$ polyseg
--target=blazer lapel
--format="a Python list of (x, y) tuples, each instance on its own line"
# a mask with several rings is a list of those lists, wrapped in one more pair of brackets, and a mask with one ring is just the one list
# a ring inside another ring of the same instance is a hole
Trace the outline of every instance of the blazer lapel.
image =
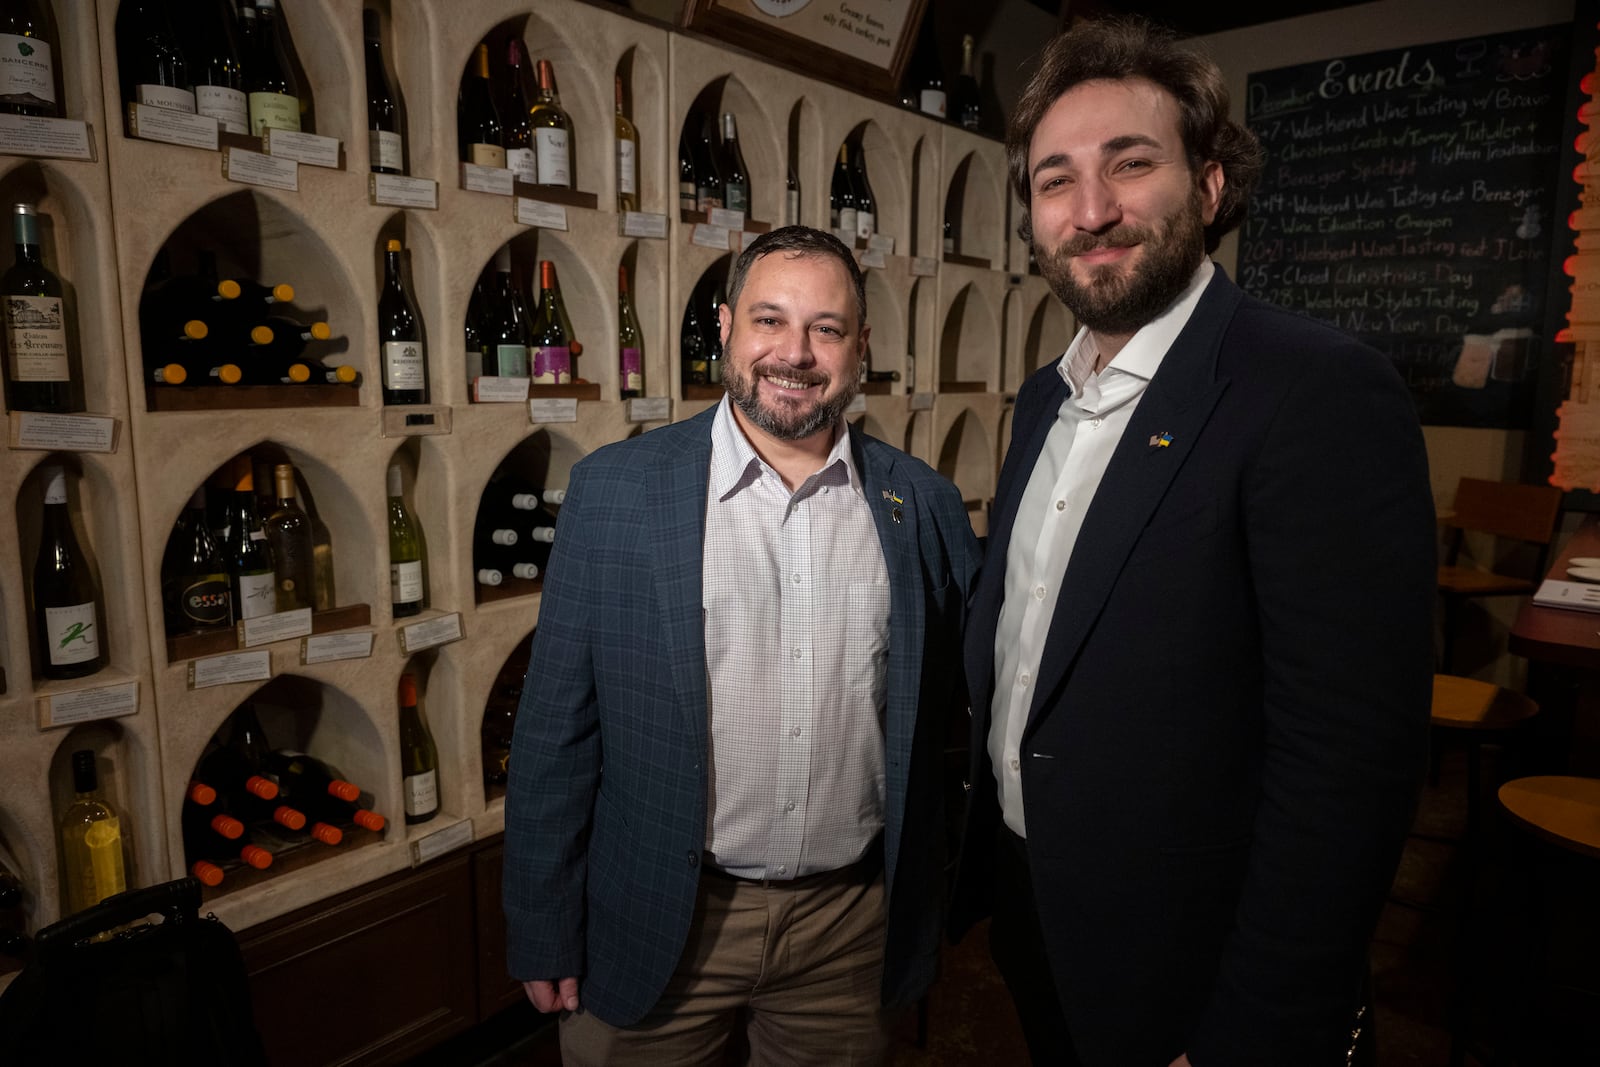
[(1172, 345), (1138, 405), (1112, 457), (1080, 531), (1061, 588), (1046, 642), (1024, 737), (1037, 727), (1041, 709), (1052, 703), (1103, 608), (1129, 553), (1176, 475), (1181, 468), (1229, 382), (1215, 379), (1215, 367), (1222, 336), (1242, 294), (1218, 269), (1189, 322)]
[(647, 490), (650, 537), (655, 560), (654, 579), (659, 618), (666, 640), (677, 703), (688, 718), (688, 725), (702, 748), (706, 743), (708, 697), (702, 586), (706, 497), (709, 483), (710, 429), (715, 407), (689, 421), (694, 429), (668, 444), (657, 460), (657, 474)]

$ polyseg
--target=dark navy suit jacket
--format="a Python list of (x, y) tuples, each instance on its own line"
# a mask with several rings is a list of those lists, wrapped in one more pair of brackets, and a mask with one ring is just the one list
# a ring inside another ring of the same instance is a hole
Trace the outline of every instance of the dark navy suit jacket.
[[(1424, 769), (1430, 702), (1436, 534), (1422, 437), (1410, 397), (1386, 358), (1340, 333), (1246, 297), (1219, 269), (1145, 392), (1094, 496), (1061, 584), (1023, 737), (1021, 774), (1030, 861), (1045, 942), (1072, 1037), (1086, 1067), (1164, 1067), (1186, 1050), (1197, 1067), (1342, 1065), (1371, 931), (1397, 864)], [(1012, 440), (997, 488), (985, 565), (971, 604), (965, 656), (974, 709), (972, 795), (952, 919), (957, 934), (992, 907), (989, 862), (1000, 810), (986, 748), (994, 684), (993, 647), (1017, 505), (1067, 389), (1053, 364), (1030, 377), (1017, 396)]]
[[(680, 958), (693, 913), (706, 827), (708, 729), (702, 586), (704, 522), (713, 410), (598, 451), (575, 466), (559, 520), (514, 739), (507, 798), (504, 892), (510, 974), (525, 980), (579, 976), (583, 1007), (611, 1025), (632, 1025), (655, 1004)], [(885, 724), (886, 809), (882, 848), (889, 910), (883, 996), (890, 1006), (914, 1001), (933, 979), (941, 921), (945, 824), (939, 760), (950, 715), (965, 706), (959, 633), (978, 548), (958, 491), (921, 462), (853, 429), (850, 438), (889, 574), (890, 605)]]

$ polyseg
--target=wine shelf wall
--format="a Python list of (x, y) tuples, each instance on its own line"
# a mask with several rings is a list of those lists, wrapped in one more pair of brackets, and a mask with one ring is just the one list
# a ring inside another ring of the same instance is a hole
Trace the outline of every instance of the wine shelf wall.
[[(678, 329), (689, 292), (727, 252), (698, 246), (677, 211), (676, 140), (697, 99), (734, 114), (752, 177), (753, 219), (781, 220), (785, 169), (792, 160), (801, 186), (801, 221), (826, 225), (830, 170), (842, 141), (860, 139), (893, 253), (867, 274), (874, 368), (903, 375), (852, 419), (933, 464), (960, 486), (980, 533), (1009, 431), (1009, 398), (1027, 372), (1063, 349), (1072, 329), (1015, 239), (1001, 144), (770, 65), (736, 50), (583, 0), (365, 0), (380, 11), (385, 52), (405, 107), (409, 174), (438, 181), (438, 210), (399, 210), (369, 203), (360, 1), (281, 0), (280, 7), (314, 103), (315, 132), (343, 142), (342, 168), (299, 167), (297, 192), (250, 187), (223, 178), (219, 154), (125, 137), (113, 47), (117, 0), (57, 0), (68, 116), (91, 123), (95, 162), (0, 158), (0, 203), (36, 198), (46, 219), (45, 258), (70, 290), (89, 411), (120, 420), (119, 446), (109, 454), (66, 455), (75, 515), (104, 587), (111, 665), (78, 682), (33, 682), (25, 587), (37, 535), (40, 453), (8, 449), (0, 462), (0, 497), (15, 504), (17, 537), (0, 536), (0, 841), (23, 865), (30, 930), (60, 917), (54, 819), (69, 800), (68, 756), (75, 747), (96, 748), (108, 798), (124, 815), (138, 885), (182, 874), (181, 797), (204, 747), (236, 707), (259, 693), (264, 702), (304, 704), (291, 725), (296, 742), (359, 778), (390, 822), (376, 840), (299, 871), (223, 886), (207, 906), (237, 930), (412, 865), (416, 843), (444, 829), (480, 838), (503, 830), (503, 799), (483, 786), (479, 725), (497, 676), (538, 622), (537, 584), (482, 597), (472, 565), (473, 523), (489, 480), (502, 467), (546, 488), (565, 488), (572, 463), (600, 446), (642, 431), (616, 396), (617, 265), (627, 264), (646, 344), (646, 394), (671, 399), (671, 419), (687, 419), (716, 401), (683, 399), (678, 372)], [(268, 645), (273, 681), (189, 689), (190, 658), (168, 655), (158, 589), (163, 549), (187, 497), (232, 457), (259, 448), (293, 461), (331, 532), (340, 603), (370, 604), (371, 656), (304, 666), (297, 639)], [(188, 411), (150, 410), (137, 312), (144, 283), (163, 247), (183, 272), (201, 244), (265, 281), (294, 283), (298, 311), (328, 321), (363, 380), (352, 406)], [(456, 89), (476, 43), (521, 34), (531, 57), (551, 60), (576, 133), (576, 187), (598, 206), (566, 206), (566, 231), (518, 225), (510, 198), (461, 189), (456, 154)], [(525, 405), (469, 403), (461, 330), (476, 277), (508, 241), (520, 270), (553, 259), (583, 353), (576, 372), (599, 386), (601, 400), (580, 402), (576, 422), (532, 425)], [(426, 331), (433, 425), (416, 436), (388, 436), (375, 358), (382, 247), (397, 236)], [(407, 656), (388, 607), (386, 468), (397, 462), (429, 553), (427, 620), (459, 613), (463, 639)], [(411, 828), (401, 817), (397, 678), (414, 669), (441, 760), (441, 815)], [(613, 76), (622, 75), (640, 138), (641, 211), (669, 217), (666, 240), (620, 236), (611, 133)], [(77, 727), (41, 728), (39, 698), (121, 680), (138, 683), (134, 713)], [(945, 211), (960, 214), (957, 257), (941, 254)]]

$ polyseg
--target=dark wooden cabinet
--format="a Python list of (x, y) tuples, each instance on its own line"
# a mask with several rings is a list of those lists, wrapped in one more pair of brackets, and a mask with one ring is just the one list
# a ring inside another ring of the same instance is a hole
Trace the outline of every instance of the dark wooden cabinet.
[(501, 887), (504, 853), (503, 845), (497, 838), (495, 843), (479, 850), (473, 854), (474, 888), (476, 908), (478, 987), (478, 1006), (480, 1018), (487, 1018), (521, 1002), (526, 997), (521, 984), (507, 973), (506, 924), (501, 903)]

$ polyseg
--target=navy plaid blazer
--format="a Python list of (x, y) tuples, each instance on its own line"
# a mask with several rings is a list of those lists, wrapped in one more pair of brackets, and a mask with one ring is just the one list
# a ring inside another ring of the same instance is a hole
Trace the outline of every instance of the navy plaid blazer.
[[(599, 450), (575, 466), (559, 520), (515, 732), (507, 794), (503, 902), (508, 924), (508, 970), (522, 980), (579, 977), (583, 1008), (612, 1025), (634, 1024), (654, 1006), (678, 963), (692, 918), (707, 822), (707, 685), (702, 604), (703, 535), (713, 410)], [(915, 1001), (933, 980), (940, 932), (946, 846), (941, 756), (951, 719), (967, 706), (961, 668), (961, 626), (979, 552), (959, 492), (924, 463), (851, 428), (853, 453), (877, 527), (891, 586), (885, 722), (886, 803), (883, 854), (889, 914), (882, 999), (891, 1007)]]

